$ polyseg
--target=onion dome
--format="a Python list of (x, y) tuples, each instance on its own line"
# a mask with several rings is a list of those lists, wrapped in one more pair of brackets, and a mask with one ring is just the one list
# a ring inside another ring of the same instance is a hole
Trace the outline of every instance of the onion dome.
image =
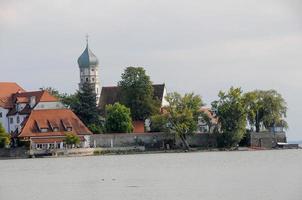
[(95, 66), (99, 63), (97, 58), (92, 52), (89, 48), (87, 42), (86, 48), (79, 58), (78, 59), (78, 64), (80, 68), (87, 68), (91, 66)]

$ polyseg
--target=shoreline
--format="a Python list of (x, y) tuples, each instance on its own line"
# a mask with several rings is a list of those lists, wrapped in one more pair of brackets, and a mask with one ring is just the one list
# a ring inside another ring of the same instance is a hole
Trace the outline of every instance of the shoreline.
[(200, 153), (221, 152), (241, 152), (266, 151), (270, 151), (291, 150), (301, 150), (302, 148), (301, 147), (297, 148), (280, 148), (268, 149), (264, 149), (245, 147), (240, 147), (237, 149), (220, 149), (216, 148), (212, 149), (203, 149), (193, 148), (190, 150), (175, 149), (173, 150), (156, 150), (134, 151), (105, 151), (101, 153), (85, 154), (71, 154), (67, 155), (47, 156), (42, 156), (44, 155), (39, 156), (17, 157), (0, 157), (0, 160), (10, 160), (25, 159), (29, 159), (50, 158), (64, 158), (79, 157), (100, 156), (105, 156), (126, 155), (133, 155), (154, 154), (167, 154), (188, 153)]

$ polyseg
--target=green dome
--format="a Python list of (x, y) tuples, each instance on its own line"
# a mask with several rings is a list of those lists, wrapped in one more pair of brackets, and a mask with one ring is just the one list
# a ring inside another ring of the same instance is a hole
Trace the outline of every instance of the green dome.
[(78, 59), (78, 64), (80, 68), (87, 68), (91, 66), (95, 66), (99, 64), (97, 57), (93, 54), (91, 50), (89, 49), (88, 44), (87, 44), (86, 48), (79, 58)]

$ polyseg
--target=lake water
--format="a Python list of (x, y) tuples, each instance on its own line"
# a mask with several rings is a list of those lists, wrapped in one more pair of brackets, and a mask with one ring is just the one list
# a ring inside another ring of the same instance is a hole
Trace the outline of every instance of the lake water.
[(282, 200), (302, 200), (302, 150), (277, 150), (273, 151), (233, 152), (211, 152), (164, 154), (127, 155), (66, 158), (35, 159), (17, 160), (0, 160), (0, 200), (57, 200), (103, 200), (107, 199), (130, 200), (157, 200), (161, 199), (182, 200)]

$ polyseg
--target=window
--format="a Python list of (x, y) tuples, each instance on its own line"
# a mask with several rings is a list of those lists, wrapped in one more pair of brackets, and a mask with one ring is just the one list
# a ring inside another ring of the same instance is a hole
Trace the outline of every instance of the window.
[(94, 82), (94, 80), (96, 79), (92, 78), (92, 82)]
[(36, 149), (42, 149), (42, 144), (36, 144)]
[(94, 71), (94, 69), (91, 69), (91, 71)]
[(10, 120), (10, 124), (13, 124), (14, 122), (13, 117), (11, 117)]
[(67, 131), (72, 131), (72, 127), (67, 127)]
[(2, 112), (0, 112), (0, 118), (2, 118)]
[(90, 79), (86, 78), (86, 82), (90, 81), (88, 80)]
[(41, 132), (43, 133), (48, 132), (48, 128), (41, 128)]
[(53, 130), (54, 132), (58, 132), (59, 131), (58, 127), (54, 127)]
[(17, 116), (17, 121), (18, 125), (20, 122), (20, 118), (21, 117)]

